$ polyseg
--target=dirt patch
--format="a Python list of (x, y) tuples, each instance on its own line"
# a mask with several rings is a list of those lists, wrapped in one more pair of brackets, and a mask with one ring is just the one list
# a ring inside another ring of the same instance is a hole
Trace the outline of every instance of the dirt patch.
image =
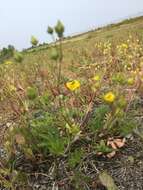
[(113, 159), (109, 160), (106, 159), (102, 160), (102, 159), (97, 161), (97, 168), (100, 170), (107, 170), (108, 172), (113, 178), (118, 187), (119, 190), (143, 190), (143, 144), (142, 140), (137, 137), (134, 137), (133, 139), (129, 141), (124, 149), (116, 155)]

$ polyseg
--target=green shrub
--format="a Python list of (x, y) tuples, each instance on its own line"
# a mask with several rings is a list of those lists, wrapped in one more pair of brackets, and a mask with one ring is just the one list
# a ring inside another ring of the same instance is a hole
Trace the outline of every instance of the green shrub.
[(16, 52), (15, 52), (14, 56), (14, 60), (17, 62), (22, 62), (23, 61), (23, 57), (22, 53)]

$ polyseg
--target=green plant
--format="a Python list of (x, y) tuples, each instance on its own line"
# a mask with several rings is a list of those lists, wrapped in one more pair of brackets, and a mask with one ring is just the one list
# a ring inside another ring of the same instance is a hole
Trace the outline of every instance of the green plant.
[(96, 153), (101, 153), (105, 154), (109, 153), (113, 151), (113, 149), (108, 147), (105, 142), (106, 141), (102, 140), (99, 142), (100, 143), (95, 146)]
[(133, 131), (138, 125), (137, 121), (135, 119), (131, 118), (130, 117), (130, 116), (126, 117), (125, 117), (120, 120), (119, 121), (119, 126), (118, 130), (121, 135), (124, 136), (131, 134)]
[(27, 175), (23, 172), (18, 171), (10, 168), (8, 166), (4, 166), (0, 168), (0, 188), (2, 184), (3, 189), (4, 188), (14, 190), (17, 188), (21, 188), (22, 189), (26, 186), (27, 182)]
[(61, 82), (61, 75), (62, 69), (63, 55), (62, 40), (64, 33), (64, 26), (61, 21), (58, 21), (55, 27), (54, 28), (53, 30), (53, 28), (49, 26), (48, 28), (48, 32), (52, 37), (53, 41), (55, 41), (54, 35), (54, 31), (55, 29), (55, 32), (57, 35), (59, 39), (59, 45), (56, 45), (55, 43), (54, 48), (52, 48), (51, 55), (51, 59), (52, 59), (59, 63), (58, 66), (57, 81), (57, 86), (59, 91), (60, 91), (59, 86)]
[(36, 137), (37, 145), (40, 148), (42, 148), (43, 152), (47, 153), (49, 152), (54, 155), (60, 155), (64, 154), (65, 148), (68, 142), (68, 138), (66, 137), (62, 137), (60, 134), (60, 132), (57, 126), (54, 126), (54, 122), (55, 123), (52, 117), (48, 114), (46, 114), (45, 118), (42, 118), (34, 120), (30, 125), (30, 129), (32, 134), (35, 139)]
[[(32, 48), (15, 57), (15, 61), (20, 62), (25, 58), (22, 64), (14, 64), (9, 60), (4, 63), (0, 68), (1, 90), (0, 92), (3, 111), (5, 111), (4, 103), (8, 103), (7, 109), (16, 117), (16, 123), (14, 127), (9, 129), (5, 137), (5, 148), (7, 151), (8, 171), (5, 165), (7, 175), (12, 182), (11, 173), (19, 172), (22, 169), (17, 167), (18, 162), (24, 167), (25, 162), (32, 166), (37, 173), (41, 172), (41, 163), (46, 163), (44, 170), (57, 185), (61, 183), (60, 178), (67, 176), (67, 181), (73, 183), (72, 189), (86, 189), (91, 180), (86, 175), (86, 170), (82, 167), (88, 163), (88, 156), (93, 155), (102, 155), (107, 154), (113, 151), (108, 145), (108, 139), (116, 137), (122, 138), (131, 132), (138, 124), (134, 121), (141, 108), (135, 100), (136, 97), (140, 97), (142, 93), (142, 68), (143, 64), (142, 51), (142, 45), (135, 39), (129, 38), (129, 42), (121, 42), (120, 37), (118, 42), (105, 41), (107, 34), (99, 41), (97, 33), (96, 41), (92, 36), (85, 35), (87, 40), (78, 40), (71, 38), (69, 42), (64, 37), (64, 33), (65, 29), (60, 20), (54, 27), (48, 27), (47, 32), (53, 38), (53, 43), (32, 49)], [(38, 40), (33, 36), (31, 42), (33, 47), (38, 45)], [(12, 186), (17, 187), (15, 181)], [(132, 113), (131, 110), (136, 110), (136, 113)], [(10, 170), (13, 166), (13, 172)], [(71, 174), (69, 178), (68, 174)]]
[(43, 156), (47, 157), (50, 153), (54, 156), (58, 156), (63, 155), (70, 140), (67, 136), (63, 135), (60, 134), (60, 129), (58, 126), (59, 124), (57, 119), (58, 119), (57, 115), (54, 115), (47, 112), (45, 112), (38, 114), (34, 114), (34, 118), (29, 121), (25, 121), (26, 126), (22, 127), (15, 127), (7, 136), (7, 143), (6, 148), (8, 152), (9, 156), (15, 154), (16, 150), (15, 143), (16, 143), (19, 150), (20, 151), (24, 154), (26, 158), (33, 159), (34, 159), (34, 155), (35, 155), (39, 152), (41, 152)]
[(2, 63), (8, 59), (13, 57), (15, 49), (16, 48), (12, 45), (8, 45), (8, 47), (4, 47), (1, 51), (0, 49), (0, 63)]
[(70, 167), (73, 168), (80, 163), (84, 155), (84, 154), (83, 150), (78, 149), (76, 150), (69, 155), (69, 157), (68, 162)]
[(95, 111), (94, 111), (91, 119), (89, 123), (89, 128), (94, 132), (96, 132), (103, 129), (105, 117), (108, 112), (109, 114), (110, 109), (108, 105), (101, 105), (97, 108), (95, 108)]
[(81, 190), (86, 189), (87, 185), (86, 184), (90, 183), (91, 179), (90, 177), (86, 175), (79, 171), (75, 171), (73, 176), (72, 179), (72, 185), (73, 189), (77, 190)]

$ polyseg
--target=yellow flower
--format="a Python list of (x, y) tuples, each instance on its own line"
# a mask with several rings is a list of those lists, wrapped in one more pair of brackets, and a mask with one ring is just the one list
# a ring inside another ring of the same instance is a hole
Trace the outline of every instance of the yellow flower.
[(16, 87), (13, 85), (9, 85), (9, 90), (12, 92), (16, 91)]
[(128, 47), (128, 45), (124, 43), (122, 45), (123, 48), (127, 49)]
[(5, 142), (5, 146), (7, 149), (10, 145), (10, 142), (8, 141)]
[(5, 64), (7, 65), (11, 65), (12, 63), (12, 61), (6, 61)]
[(71, 126), (67, 123), (66, 124), (66, 129), (67, 129), (69, 133), (74, 135), (80, 133), (80, 129), (78, 125), (74, 124)]
[(95, 75), (92, 79), (95, 81), (99, 81), (100, 80), (100, 76), (99, 75)]
[(134, 83), (134, 78), (129, 78), (127, 81), (127, 82), (129, 85), (133, 85)]
[(14, 128), (12, 125), (9, 129), (10, 132), (13, 132)]
[(115, 101), (115, 97), (116, 98), (114, 93), (110, 92), (109, 92), (105, 94), (103, 98), (106, 102), (111, 103), (113, 103)]
[(66, 86), (69, 90), (74, 91), (79, 88), (80, 88), (80, 82), (78, 80), (74, 80), (69, 82), (68, 83), (67, 81)]

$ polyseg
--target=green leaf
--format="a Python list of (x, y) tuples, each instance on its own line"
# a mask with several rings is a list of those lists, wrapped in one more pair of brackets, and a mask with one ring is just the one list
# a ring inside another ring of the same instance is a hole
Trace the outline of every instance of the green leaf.
[(79, 164), (84, 154), (83, 150), (78, 149), (74, 151), (74, 152), (70, 154), (68, 162), (70, 167), (73, 168), (78, 164)]
[(105, 171), (103, 172), (99, 175), (99, 178), (101, 182), (107, 189), (108, 190), (118, 190), (118, 189), (115, 183), (114, 182), (113, 178)]
[(93, 114), (92, 118), (89, 124), (89, 128), (94, 132), (95, 132), (103, 127), (104, 120), (105, 116), (109, 111), (109, 106), (105, 105), (101, 105), (100, 107), (96, 108), (96, 109)]
[(113, 151), (113, 149), (108, 147), (105, 143), (104, 140), (101, 140), (99, 144), (97, 145), (96, 145), (95, 149), (96, 147), (96, 152), (109, 153)]

